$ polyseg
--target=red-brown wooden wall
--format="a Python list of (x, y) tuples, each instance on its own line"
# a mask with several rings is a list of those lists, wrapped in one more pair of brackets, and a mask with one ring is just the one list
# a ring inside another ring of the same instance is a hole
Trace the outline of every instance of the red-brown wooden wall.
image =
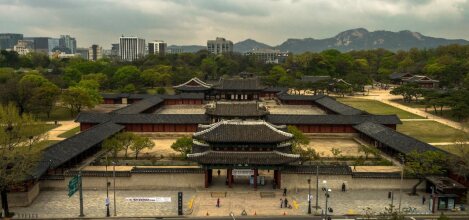
[(142, 132), (195, 132), (197, 129), (198, 124), (125, 124), (125, 131)]
[(80, 131), (84, 131), (98, 124), (94, 123), (80, 123)]

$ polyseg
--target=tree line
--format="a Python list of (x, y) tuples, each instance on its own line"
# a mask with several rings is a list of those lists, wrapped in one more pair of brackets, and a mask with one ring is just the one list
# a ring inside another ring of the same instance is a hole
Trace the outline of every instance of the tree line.
[[(458, 90), (469, 88), (469, 46), (449, 45), (430, 49), (415, 49), (394, 52), (383, 49), (352, 51), (343, 53), (336, 50), (327, 50), (320, 52), (308, 52), (300, 54), (290, 54), (284, 63), (278, 64), (267, 64), (254, 57), (233, 53), (218, 55), (210, 54), (206, 49), (193, 53), (169, 54), (164, 56), (154, 55), (149, 55), (132, 62), (126, 62), (108, 59), (103, 59), (96, 61), (88, 61), (80, 58), (60, 59), (51, 59), (46, 54), (34, 53), (19, 55), (13, 51), (0, 51), (0, 86), (4, 89), (0, 90), (0, 99), (3, 103), (13, 101), (14, 94), (22, 94), (25, 98), (15, 102), (21, 111), (47, 113), (51, 103), (72, 101), (71, 102), (83, 101), (79, 106), (66, 105), (76, 112), (99, 101), (94, 91), (138, 93), (146, 93), (148, 88), (158, 88), (156, 92), (165, 93), (164, 87), (182, 83), (193, 77), (208, 81), (217, 81), (221, 76), (237, 74), (244, 71), (255, 73), (260, 77), (266, 85), (279, 86), (317, 91), (325, 90), (328, 85), (323, 83), (305, 83), (300, 80), (303, 76), (324, 75), (339, 79), (343, 79), (351, 84), (350, 88), (341, 84), (337, 84), (334, 89), (338, 94), (353, 90), (362, 90), (364, 85), (376, 82), (389, 83), (388, 75), (395, 72), (407, 72), (413, 74), (424, 74), (440, 81), (440, 85), (444, 88)], [(73, 97), (82, 96), (79, 100), (61, 98), (63, 91), (73, 91)], [(37, 100), (47, 100), (38, 102), (50, 104), (35, 109)], [(39, 91), (16, 91), (26, 87), (31, 90)], [(23, 94), (35, 94), (36, 97), (31, 96)], [(62, 94), (57, 96), (57, 91)], [(30, 82), (33, 86), (29, 87)]]

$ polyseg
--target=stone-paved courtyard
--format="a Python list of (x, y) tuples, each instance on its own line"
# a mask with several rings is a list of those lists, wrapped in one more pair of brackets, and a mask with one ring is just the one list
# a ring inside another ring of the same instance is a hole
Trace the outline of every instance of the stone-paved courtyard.
[[(196, 191), (184, 191), (184, 208), (186, 213), (195, 216), (204, 216), (208, 213), (212, 216), (227, 216), (231, 212), (239, 216), (244, 209), (250, 215), (283, 215), (284, 211), (288, 215), (305, 215), (307, 211), (307, 190), (296, 192), (288, 192), (287, 198), (292, 205), (292, 209), (280, 208), (280, 198), (286, 198), (282, 196), (282, 190), (273, 191), (264, 187), (255, 191), (247, 185), (229, 189), (224, 186), (218, 186)], [(177, 191), (137, 190), (126, 191), (120, 190), (116, 192), (117, 206), (117, 216), (172, 216), (177, 215)], [(354, 190), (345, 192), (332, 191), (329, 201), (329, 207), (333, 208), (335, 215), (354, 214), (362, 214), (364, 208), (369, 207), (377, 213), (383, 212), (385, 207), (389, 207), (391, 200), (387, 198), (388, 190)], [(40, 218), (77, 217), (79, 213), (79, 204), (78, 193), (69, 199), (66, 191), (43, 191), (30, 207), (17, 207), (12, 209), (15, 213), (26, 215), (31, 214), (36, 215)], [(105, 191), (84, 191), (84, 212), (87, 217), (105, 217)], [(426, 193), (427, 202), (422, 206), (422, 193), (418, 196), (413, 196), (403, 193), (401, 208), (406, 208), (410, 207), (415, 208), (414, 213), (428, 213), (428, 197)], [(171, 202), (160, 203), (150, 202), (134, 202), (126, 201), (125, 197), (171, 197)], [(320, 191), (319, 206), (324, 207), (325, 201), (324, 195)], [(395, 191), (394, 203), (397, 208), (399, 198), (398, 191)], [(110, 210), (113, 215), (113, 198), (111, 189), (110, 194), (111, 206)], [(260, 192), (275, 192), (269, 194), (274, 196), (262, 197)], [(189, 203), (193, 198), (194, 204), (193, 211), (189, 210)], [(221, 201), (221, 207), (216, 207), (216, 202), (219, 197)], [(313, 207), (316, 202), (313, 198)], [(313, 195), (317, 194), (313, 189)]]

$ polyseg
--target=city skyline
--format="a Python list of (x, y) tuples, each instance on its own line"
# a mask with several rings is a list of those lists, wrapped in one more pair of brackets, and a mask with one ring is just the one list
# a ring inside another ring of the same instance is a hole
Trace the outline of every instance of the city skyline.
[(224, 37), (231, 40), (235, 43), (249, 38), (272, 45), (277, 45), (289, 38), (314, 38), (319, 39), (332, 36), (344, 30), (362, 27), (371, 31), (378, 30), (387, 30), (392, 31), (409, 30), (436, 37), (455, 39), (469, 39), (469, 29), (463, 28), (469, 20), (469, 1), (463, 0), (446, 1), (436, 0), (414, 1), (349, 1), (345, 2), (319, 1), (310, 2), (298, 0), (288, 1), (212, 1), (132, 1), (128, 0), (118, 1), (107, 0), (95, 1), (59, 1), (55, 0), (33, 1), (20, 1), (0, 0), (0, 8), (4, 9), (0, 17), (2, 21), (1, 33), (22, 33), (26, 37), (56, 37), (66, 34), (77, 38), (77, 47), (88, 47), (94, 43), (110, 49), (111, 43), (117, 43), (121, 35), (130, 36), (138, 36), (148, 40), (163, 39), (170, 45), (205, 45), (206, 41), (218, 37)]

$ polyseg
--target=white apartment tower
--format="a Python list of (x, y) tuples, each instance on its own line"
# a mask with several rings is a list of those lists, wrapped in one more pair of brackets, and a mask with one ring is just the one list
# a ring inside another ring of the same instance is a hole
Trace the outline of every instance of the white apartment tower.
[(165, 55), (166, 53), (167, 44), (163, 41), (159, 40), (154, 40), (156, 41), (150, 42), (148, 44), (148, 53), (150, 54), (161, 55)]
[(233, 52), (233, 42), (225, 39), (226, 38), (217, 37), (216, 40), (208, 40), (207, 43), (207, 48), (209, 52), (215, 54), (219, 54)]
[(91, 61), (96, 61), (103, 58), (103, 50), (101, 46), (93, 44), (88, 50), (88, 59)]
[(126, 37), (122, 36), (121, 38), (120, 36), (119, 51), (121, 60), (128, 61), (133, 61), (145, 55), (145, 40), (137, 37)]

